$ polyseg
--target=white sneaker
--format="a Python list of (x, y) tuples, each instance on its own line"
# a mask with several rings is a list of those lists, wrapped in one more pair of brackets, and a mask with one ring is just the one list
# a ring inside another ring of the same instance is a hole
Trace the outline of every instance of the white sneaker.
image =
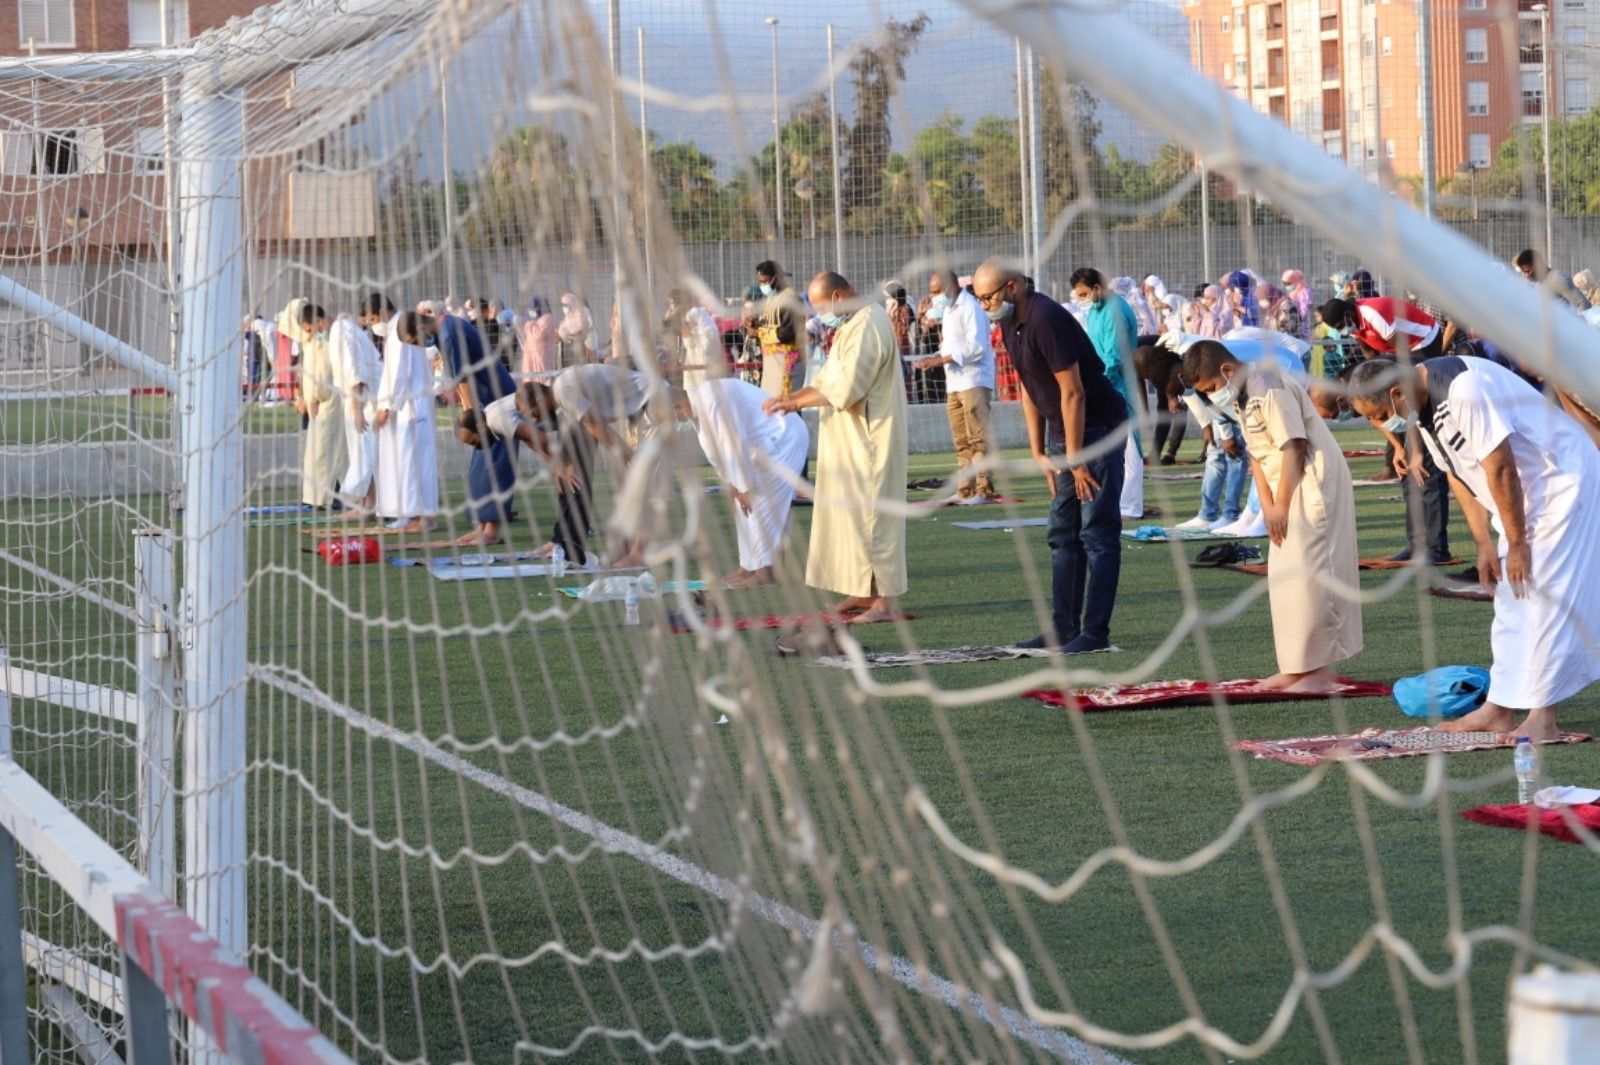
[(1208, 530), (1214, 533), (1218, 533), (1222, 532), (1229, 527), (1237, 523), (1238, 519), (1231, 519), (1219, 518), (1218, 520), (1206, 526)]
[(1175, 527), (1180, 530), (1189, 529), (1199, 530), (1204, 529), (1214, 529), (1214, 523), (1209, 521), (1198, 515), (1186, 521), (1178, 524)]
[(1224, 523), (1212, 529), (1217, 535), (1233, 536), (1237, 535), (1241, 529), (1246, 528), (1255, 516), (1254, 512), (1246, 511), (1233, 521)]
[(1267, 530), (1264, 518), (1259, 512), (1249, 512), (1240, 519), (1230, 530), (1231, 535), (1243, 538), (1257, 538), (1266, 536)]

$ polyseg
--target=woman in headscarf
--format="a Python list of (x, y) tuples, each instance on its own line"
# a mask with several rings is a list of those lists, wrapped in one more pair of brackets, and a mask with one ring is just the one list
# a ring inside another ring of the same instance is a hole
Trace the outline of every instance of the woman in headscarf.
[(1366, 268), (1359, 268), (1351, 274), (1350, 283), (1355, 293), (1352, 299), (1368, 299), (1378, 297), (1378, 292), (1372, 275)]
[(1216, 285), (1206, 285), (1197, 303), (1199, 307), (1192, 320), (1194, 327), (1192, 331), (1204, 337), (1219, 338), (1232, 329), (1234, 324), (1233, 312), (1222, 289)]
[(1352, 301), (1356, 298), (1350, 275), (1344, 272), (1336, 272), (1328, 278), (1333, 287), (1336, 298)]
[(1176, 294), (1170, 293), (1162, 279), (1157, 275), (1152, 274), (1145, 278), (1143, 285), (1143, 293), (1146, 301), (1160, 326), (1159, 332), (1164, 333), (1183, 330), (1184, 315), (1188, 301)]
[(560, 355), (559, 362), (562, 369), (592, 361), (595, 354), (594, 324), (591, 315), (581, 299), (569, 291), (561, 297), (564, 314), (557, 331)]
[(1232, 306), (1235, 326), (1258, 326), (1260, 322), (1259, 310), (1256, 299), (1256, 283), (1254, 277), (1246, 270), (1236, 270), (1227, 275), (1227, 294)]
[(1258, 289), (1257, 299), (1263, 313), (1262, 324), (1264, 328), (1296, 338), (1304, 338), (1304, 321), (1294, 302), (1283, 289), (1269, 282), (1263, 282)]
[(1146, 300), (1140, 286), (1132, 277), (1122, 276), (1113, 279), (1110, 286), (1112, 291), (1121, 297), (1134, 311), (1139, 340), (1140, 344), (1150, 342), (1147, 338), (1157, 338), (1162, 331), (1160, 321)]
[(548, 305), (542, 297), (535, 296), (530, 300), (527, 315), (519, 316), (521, 320), (517, 325), (517, 335), (521, 349), (521, 371), (525, 374), (552, 373), (559, 368), (559, 349), (558, 324)]
[(1315, 304), (1315, 294), (1311, 286), (1306, 283), (1304, 273), (1297, 269), (1289, 269), (1284, 272), (1281, 279), (1284, 288), (1299, 314), (1304, 328), (1309, 331), (1312, 315), (1312, 309)]

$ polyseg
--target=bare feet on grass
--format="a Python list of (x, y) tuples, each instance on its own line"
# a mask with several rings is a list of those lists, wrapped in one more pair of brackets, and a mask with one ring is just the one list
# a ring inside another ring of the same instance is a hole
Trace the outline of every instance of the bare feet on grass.
[(1279, 691), (1289, 694), (1325, 694), (1336, 690), (1339, 686), (1338, 678), (1328, 669), (1321, 669), (1303, 673), (1279, 673), (1260, 681), (1259, 686), (1264, 690)]

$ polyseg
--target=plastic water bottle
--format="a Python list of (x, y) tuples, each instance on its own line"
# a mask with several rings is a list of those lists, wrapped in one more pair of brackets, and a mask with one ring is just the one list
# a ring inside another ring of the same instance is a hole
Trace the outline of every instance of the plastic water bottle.
[(630, 626), (638, 626), (640, 622), (640, 606), (639, 593), (635, 587), (630, 586), (625, 595), (625, 625)]
[(1536, 751), (1528, 736), (1522, 736), (1517, 739), (1514, 751), (1514, 769), (1517, 782), (1519, 804), (1526, 805), (1531, 804), (1537, 785), (1538, 768)]
[(558, 543), (553, 548), (550, 558), (554, 576), (565, 576), (567, 568), (567, 561), (564, 546)]

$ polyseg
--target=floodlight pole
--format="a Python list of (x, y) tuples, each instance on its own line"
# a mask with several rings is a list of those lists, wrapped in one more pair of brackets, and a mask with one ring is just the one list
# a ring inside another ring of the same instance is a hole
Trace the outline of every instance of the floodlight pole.
[(639, 26), (637, 30), (639, 83), (641, 88), (639, 99), (642, 187), (641, 192), (642, 233), (645, 275), (644, 282), (648, 301), (653, 277), (651, 240), (652, 236), (650, 206), (654, 188), (647, 119), (647, 103), (644, 88), (646, 84), (645, 27)]
[(1027, 260), (1029, 256), (1028, 245), (1028, 235), (1031, 231), (1031, 212), (1032, 208), (1031, 177), (1029, 170), (1029, 144), (1024, 46), (1020, 37), (1016, 41), (1016, 102), (1018, 118), (1017, 139), (1019, 154), (1020, 241), (1021, 251), (1019, 258)]
[(1039, 89), (1036, 57), (1031, 45), (1027, 51), (1027, 99), (1029, 122), (1029, 158), (1031, 205), (1031, 222), (1028, 240), (1034, 283), (1040, 291), (1048, 291), (1044, 267), (1041, 257), (1042, 218), (1044, 211), (1042, 180), (1041, 143), (1042, 137), (1039, 125)]
[(779, 61), (777, 20), (776, 16), (768, 16), (765, 21), (771, 32), (772, 118), (773, 132), (775, 214), (776, 236), (780, 257), (785, 237), (783, 169), (781, 134)]
[(837, 100), (837, 77), (835, 67), (835, 27), (830, 23), (827, 28), (827, 43), (829, 82), (830, 138), (836, 269), (840, 273), (850, 276), (844, 260), (844, 237), (839, 139), (839, 126)]
[(1551, 123), (1552, 89), (1550, 37), (1550, 11), (1547, 4), (1537, 4), (1531, 9), (1539, 15), (1541, 34), (1541, 123), (1544, 189), (1545, 253), (1545, 269), (1554, 269), (1553, 248), (1553, 211), (1551, 141)]

